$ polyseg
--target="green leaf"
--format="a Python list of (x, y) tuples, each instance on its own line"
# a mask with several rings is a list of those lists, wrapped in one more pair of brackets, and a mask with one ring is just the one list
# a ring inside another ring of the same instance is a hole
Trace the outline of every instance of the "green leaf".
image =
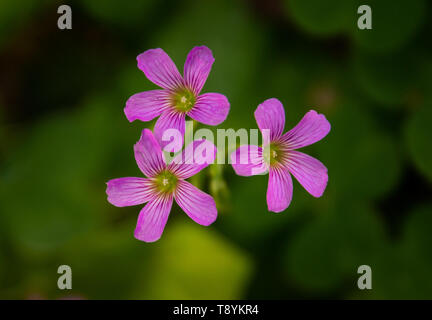
[[(136, 290), (144, 291), (148, 287), (146, 283), (138, 283), (142, 277), (150, 278), (154, 270), (149, 269), (152, 253), (154, 249), (152, 245), (137, 240), (132, 236), (136, 221), (135, 218), (126, 224), (102, 230), (96, 230), (87, 236), (81, 237), (61, 249), (61, 257), (56, 260), (71, 266), (73, 273), (73, 286), (72, 293), (82, 296), (86, 299), (137, 299), (134, 295)], [(140, 208), (135, 207), (137, 216)]]
[(151, 260), (151, 275), (147, 275), (145, 280), (150, 288), (144, 296), (138, 296), (138, 298), (153, 299), (241, 299), (253, 269), (251, 259), (243, 252), (214, 230), (214, 227), (204, 227), (196, 224), (192, 221), (186, 221), (167, 227), (162, 238), (155, 245), (155, 253)]
[(432, 204), (427, 205), (423, 205), (416, 208), (410, 213), (404, 226), (404, 231), (402, 243), (402, 246), (407, 255), (415, 259), (415, 261), (422, 261), (426, 262), (432, 267), (432, 252), (430, 246), (432, 242), (432, 234), (430, 231), (430, 227), (432, 224)]
[(304, 190), (302, 186), (293, 179), (293, 199), (289, 207), (284, 211), (280, 213), (276, 213), (268, 211), (266, 196), (269, 175), (262, 175), (247, 177), (236, 177), (231, 179), (230, 190), (235, 190), (235, 196), (232, 197), (232, 209), (222, 216), (221, 223), (222, 228), (234, 239), (246, 247), (256, 247), (265, 239), (270, 238), (275, 234), (297, 219), (304, 209), (314, 205), (318, 206), (326, 200), (320, 199), (315, 199)]
[(329, 0), (325, 1), (315, 0), (284, 0), (286, 11), (301, 28), (310, 33), (320, 35), (331, 35), (343, 32), (352, 24), (356, 23), (355, 15), (357, 11), (356, 0)]
[(80, 1), (80, 5), (91, 15), (96, 19), (108, 25), (119, 28), (136, 28), (143, 25), (156, 3), (154, 0), (138, 1), (128, 1), (126, 5), (119, 5), (118, 1), (112, 0), (105, 0), (100, 2), (90, 1)]
[(345, 100), (344, 108), (340, 108), (337, 113), (329, 117), (332, 128), (328, 136), (315, 147), (320, 153), (320, 160), (327, 166), (329, 176), (328, 189), (334, 189), (339, 198), (376, 198), (389, 192), (396, 186), (401, 174), (402, 161), (396, 142), (386, 133), (382, 129), (378, 130), (376, 124), (366, 110), (365, 106), (361, 107), (349, 100)]
[(432, 222), (432, 208), (431, 204), (426, 204), (416, 208), (408, 213), (401, 239), (391, 247), (381, 251), (376, 264), (371, 265), (372, 269), (373, 289), (358, 294), (356, 298), (383, 299), (431, 299), (432, 295), (432, 281), (430, 277), (430, 271), (432, 268), (432, 257), (430, 247), (431, 240), (430, 226)]
[[(5, 169), (1, 173), (3, 182), (0, 188), (0, 205), (11, 232), (23, 249), (34, 251), (52, 250), (76, 236), (81, 235), (108, 218), (103, 212), (111, 206), (106, 202), (105, 183), (111, 176), (105, 176), (105, 169), (109, 168), (119, 147), (118, 142), (124, 139), (124, 129), (116, 130), (115, 112), (110, 107), (110, 98), (93, 99), (78, 113), (65, 113), (54, 115), (43, 120), (28, 132), (21, 144), (16, 146), (16, 151), (9, 154)], [(131, 167), (138, 175), (139, 171), (134, 163), (132, 147), (128, 146), (128, 159), (123, 154), (117, 165), (123, 164), (123, 169)]]
[(19, 3), (15, 1), (11, 0), (2, 0), (0, 3), (0, 25), (2, 26), (0, 29), (0, 49), (4, 43), (12, 39), (18, 29), (26, 23), (32, 16), (39, 6), (41, 8), (46, 4), (41, 4), (41, 1), (31, 0), (24, 0)]
[(400, 48), (413, 38), (420, 28), (425, 20), (426, 16), (426, 1), (422, 0), (404, 0), (400, 1), (384, 0), (377, 0), (364, 3), (359, 1), (357, 5), (366, 4), (370, 6), (372, 10), (372, 30), (360, 30), (357, 26), (357, 20), (360, 15), (358, 15), (351, 29), (355, 43), (362, 48), (372, 52), (388, 53)]
[(380, 252), (385, 246), (382, 226), (375, 212), (366, 205), (347, 201), (344, 205), (338, 204), (336, 208), (304, 227), (294, 239), (290, 239), (285, 255), (286, 274), (289, 281), (294, 283), (309, 291), (328, 291), (333, 290), (347, 281), (356, 277), (358, 266), (363, 264), (374, 265)]
[(426, 105), (414, 113), (407, 122), (405, 128), (405, 141), (407, 149), (411, 158), (419, 171), (425, 175), (432, 182), (432, 151), (431, 147), (432, 135), (432, 109), (431, 105)]
[(373, 288), (369, 294), (369, 298), (376, 299), (431, 299), (432, 283), (430, 276), (431, 264), (426, 264), (421, 261), (417, 260), (418, 256), (413, 259), (412, 255), (407, 255), (397, 247), (382, 251), (379, 261), (375, 266), (371, 266), (373, 274)]
[(393, 108), (401, 106), (408, 101), (410, 95), (418, 86), (418, 76), (419, 70), (417, 56), (406, 52), (400, 52), (389, 55), (376, 56), (364, 52), (360, 52), (354, 56), (353, 63), (353, 72), (360, 87), (368, 96), (381, 105)]

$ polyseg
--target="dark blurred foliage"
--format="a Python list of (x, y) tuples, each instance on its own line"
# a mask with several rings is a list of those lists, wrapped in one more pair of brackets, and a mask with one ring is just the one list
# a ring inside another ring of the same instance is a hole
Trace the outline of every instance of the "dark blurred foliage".
[[(87, 299), (102, 298), (198, 299), (263, 298), (432, 298), (432, 200), (432, 125), (432, 5), (425, 0), (375, 1), (344, 0), (198, 1), (68, 1), (73, 11), (73, 30), (57, 29), (57, 7), (64, 2), (29, 0), (1, 0), (0, 4), (0, 298), (61, 298), (70, 295)], [(312, 108), (326, 115), (333, 127), (327, 138), (304, 150), (322, 161), (329, 170), (329, 184), (322, 198), (314, 199), (295, 181), (292, 205), (281, 214), (268, 213), (265, 200), (267, 176), (237, 177), (229, 165), (209, 167), (191, 181), (216, 197), (220, 217), (210, 228), (196, 225), (175, 205), (164, 233), (160, 241), (149, 245), (132, 238), (140, 207), (115, 208), (106, 201), (105, 182), (112, 178), (141, 175), (135, 163), (132, 148), (144, 126), (152, 128), (154, 123), (129, 123), (122, 112), (126, 100), (131, 94), (155, 88), (136, 67), (136, 55), (150, 48), (162, 47), (182, 69), (188, 51), (197, 44), (211, 47), (216, 60), (203, 91), (225, 93), (232, 104), (229, 116), (220, 128), (256, 128), (253, 112), (259, 103), (270, 97), (280, 98), (286, 109), (286, 131)], [(69, 264), (73, 271), (73, 289), (68, 292), (57, 290), (57, 266)], [(373, 290), (360, 291), (357, 287), (357, 266), (370, 265), (373, 272)], [(357, 29), (357, 8), (361, 3), (372, 6), (373, 30)]]

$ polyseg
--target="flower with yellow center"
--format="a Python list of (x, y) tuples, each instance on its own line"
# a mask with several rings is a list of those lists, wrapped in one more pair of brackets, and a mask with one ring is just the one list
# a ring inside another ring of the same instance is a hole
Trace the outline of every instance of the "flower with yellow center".
[[(295, 127), (288, 132), (283, 133), (285, 122), (285, 112), (283, 106), (279, 100), (273, 98), (265, 101), (259, 105), (254, 114), (259, 128), (268, 141), (263, 147), (243, 145), (231, 154), (231, 162), (235, 171), (238, 175), (247, 176), (269, 173), (269, 179), (267, 191), (267, 200), (268, 210), (274, 212), (284, 211), (290, 204), (292, 197), (293, 187), (291, 175), (295, 177), (304, 188), (314, 197), (321, 197), (326, 187), (328, 179), (327, 168), (318, 160), (306, 154), (295, 150), (319, 141), (327, 135), (331, 127), (325, 116), (313, 110), (309, 111)], [(237, 162), (236, 159), (248, 159), (244, 162)]]
[[(200, 190), (186, 180), (206, 167), (215, 160), (216, 150), (214, 144), (206, 140), (196, 140), (191, 143), (168, 164), (166, 163), (163, 151), (152, 133), (149, 129), (144, 129), (140, 139), (134, 146), (135, 158), (139, 168), (146, 177), (128, 177), (109, 180), (107, 184), (108, 201), (118, 207), (137, 205), (147, 203), (140, 211), (135, 231), (135, 238), (147, 242), (154, 242), (160, 238), (166, 224), (174, 200), (185, 213), (196, 222), (205, 226), (212, 224), (217, 218), (217, 209), (214, 199), (208, 194)], [(194, 151), (200, 148), (208, 150), (208, 162), (197, 161)]]
[[(200, 93), (206, 81), (215, 60), (210, 49), (204, 46), (192, 48), (186, 59), (182, 76), (171, 59), (161, 48), (148, 50), (137, 56), (138, 68), (143, 71), (147, 78), (163, 89), (147, 91), (135, 94), (128, 99), (124, 111), (127, 118), (130, 122), (136, 120), (149, 121), (159, 116), (154, 128), (155, 137), (163, 149), (169, 142), (163, 139), (164, 132), (170, 129), (178, 130), (183, 138), (185, 131), (186, 116), (206, 125), (218, 125), (226, 119), (230, 106), (228, 99), (224, 95), (217, 93)], [(165, 150), (176, 152), (180, 150)]]

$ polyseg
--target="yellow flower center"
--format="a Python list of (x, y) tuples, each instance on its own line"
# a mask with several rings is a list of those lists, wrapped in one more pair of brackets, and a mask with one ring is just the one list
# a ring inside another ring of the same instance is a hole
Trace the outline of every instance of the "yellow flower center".
[(168, 170), (164, 170), (155, 177), (154, 180), (157, 190), (162, 193), (171, 193), (175, 190), (177, 186), (178, 178)]
[(263, 157), (265, 162), (271, 166), (273, 166), (276, 164), (281, 163), (284, 158), (286, 158), (286, 152), (276, 143), (273, 142), (263, 147)]
[(174, 107), (177, 111), (183, 112), (187, 112), (193, 108), (196, 102), (196, 98), (193, 92), (190, 90), (186, 88), (181, 88), (183, 89), (179, 89), (173, 93), (171, 99), (172, 99), (172, 103)]

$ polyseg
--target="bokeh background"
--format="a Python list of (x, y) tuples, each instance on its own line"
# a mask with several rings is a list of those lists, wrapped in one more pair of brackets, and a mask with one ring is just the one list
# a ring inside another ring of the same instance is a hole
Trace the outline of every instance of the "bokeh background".
[[(62, 298), (105, 299), (292, 299), (302, 298), (371, 299), (432, 298), (432, 148), (432, 4), (426, 0), (374, 1), (341, 0), (191, 1), (148, 0), (144, 1), (77, 1), (1, 0), (0, 5), (0, 299)], [(123, 112), (125, 101), (134, 93), (156, 88), (136, 66), (136, 55), (150, 48), (162, 47), (173, 59), (181, 71), (189, 49), (198, 44), (211, 48), (216, 60), (203, 92), (224, 92), (231, 102), (231, 112), (220, 128), (257, 128), (253, 113), (258, 104), (269, 97), (278, 97), (286, 108), (286, 130), (295, 125), (310, 108), (325, 114), (333, 127), (328, 137), (303, 150), (321, 160), (329, 170), (329, 183), (323, 197), (315, 200), (295, 180), (292, 205), (279, 215), (267, 211), (265, 197), (268, 176), (237, 177), (230, 165), (209, 167), (193, 178), (191, 182), (215, 196), (220, 216), (210, 228), (197, 225), (175, 205), (161, 240), (149, 245), (132, 238), (140, 207), (116, 208), (106, 201), (105, 182), (112, 178), (141, 175), (133, 156), (133, 145), (144, 127), (152, 128), (155, 123), (127, 122)], [(361, 3), (372, 6), (373, 30), (357, 30), (357, 8)], [(57, 267), (63, 264), (72, 266), (73, 290), (57, 290)], [(57, 29), (57, 7), (65, 3), (72, 7), (73, 30)], [(372, 267), (373, 290), (357, 289), (357, 267), (364, 264)]]

